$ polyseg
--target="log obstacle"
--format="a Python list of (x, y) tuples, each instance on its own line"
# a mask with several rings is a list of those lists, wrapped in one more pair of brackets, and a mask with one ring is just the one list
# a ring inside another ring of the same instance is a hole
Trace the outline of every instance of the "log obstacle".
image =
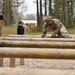
[(43, 48), (15, 48), (11, 47), (13, 48), (6, 48), (8, 47), (4, 48), (6, 47), (2, 48), (4, 47), (0, 48), (0, 57), (9, 58), (7, 57), (12, 58), (34, 58), (39, 59), (37, 58), (44, 59), (75, 59), (75, 49), (57, 49)]
[(40, 38), (42, 36), (40, 35), (9, 35), (9, 37), (33, 37), (38, 38), (36, 37)]
[[(36, 37), (40, 38), (42, 36), (40, 35), (9, 35), (9, 37), (33, 37), (38, 38)], [(48, 34), (47, 33), (46, 38), (50, 38), (52, 34)], [(69, 35), (74, 38), (75, 38), (75, 35)]]
[(59, 42), (57, 41), (64, 42), (75, 42), (75, 38), (59, 38), (61, 39), (57, 38), (35, 38), (27, 37), (29, 38), (25, 37), (0, 37), (0, 40), (10, 40), (23, 41), (46, 41)]
[(75, 75), (75, 70), (61, 70), (47, 69), (32, 69), (18, 68), (0, 68), (0, 75)]
[(37, 48), (66, 48), (75, 49), (75, 42), (50, 42), (46, 41), (48, 42), (44, 41), (46, 42), (40, 41), (13, 41), (5, 40), (1, 40), (0, 43), (0, 47), (24, 47)]

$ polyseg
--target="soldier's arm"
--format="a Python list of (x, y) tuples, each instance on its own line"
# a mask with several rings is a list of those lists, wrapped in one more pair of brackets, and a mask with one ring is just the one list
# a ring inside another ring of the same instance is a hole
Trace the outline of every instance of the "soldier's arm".
[(43, 29), (41, 37), (45, 37), (47, 32), (48, 31), (46, 31), (48, 26), (46, 22), (44, 22), (43, 27)]

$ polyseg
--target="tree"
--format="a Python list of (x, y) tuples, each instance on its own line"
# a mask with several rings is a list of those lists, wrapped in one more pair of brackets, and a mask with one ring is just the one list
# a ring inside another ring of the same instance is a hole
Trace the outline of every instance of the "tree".
[(47, 14), (47, 0), (43, 1), (46, 3), (44, 3), (45, 5), (45, 17)]
[(42, 7), (42, 0), (40, 0), (40, 28), (42, 25), (43, 18)]
[[(11, 24), (12, 12), (12, 0), (3, 0), (3, 13), (5, 20), (5, 24), (7, 25)], [(10, 8), (9, 9), (9, 7), (10, 7)]]
[[(23, 12), (27, 11), (27, 7), (25, 3), (25, 0), (13, 0), (12, 4), (13, 6), (13, 14), (15, 22), (18, 23), (20, 19), (21, 20), (23, 18), (21, 17), (23, 14)], [(15, 11), (15, 12), (14, 13), (14, 11)]]
[(68, 16), (67, 14), (68, 18), (68, 22), (69, 26), (72, 26), (73, 24), (73, 18), (74, 14), (72, 13), (74, 13), (73, 9), (74, 5), (74, 0), (67, 0), (67, 9), (68, 13), (67, 11)]
[(52, 15), (52, 0), (49, 0), (49, 15)]
[(39, 1), (38, 0), (36, 1), (37, 7), (37, 26), (40, 27), (40, 23), (39, 12)]
[(0, 15), (2, 15), (2, 10), (3, 6), (2, 8), (3, 4), (3, 2), (4, 1), (0, 0)]

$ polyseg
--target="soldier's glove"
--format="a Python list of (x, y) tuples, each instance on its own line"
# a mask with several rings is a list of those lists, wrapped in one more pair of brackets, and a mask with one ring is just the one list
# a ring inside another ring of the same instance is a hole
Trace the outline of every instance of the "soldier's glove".
[(44, 31), (43, 34), (41, 36), (43, 39), (46, 35), (46, 34)]

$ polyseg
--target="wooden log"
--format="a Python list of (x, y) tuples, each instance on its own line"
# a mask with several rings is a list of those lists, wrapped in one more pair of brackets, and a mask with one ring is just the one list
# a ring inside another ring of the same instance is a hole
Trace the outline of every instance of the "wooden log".
[(55, 49), (51, 48), (53, 49), (47, 48), (6, 48), (8, 47), (4, 48), (6, 47), (2, 48), (4, 47), (0, 48), (0, 57), (9, 58), (36, 58), (37, 59), (38, 58), (43, 59), (47, 58), (45, 59), (75, 59), (75, 49)]
[(46, 41), (59, 42), (57, 41), (64, 42), (75, 42), (75, 38), (59, 38), (61, 39), (57, 38), (35, 38), (27, 37), (29, 38), (25, 37), (1, 37), (0, 39), (3, 40), (10, 40), (23, 41)]
[[(40, 38), (42, 36), (40, 35), (9, 35), (9, 37), (35, 37), (38, 38), (36, 37)], [(48, 34), (44, 37), (49, 38), (50, 38), (52, 34)], [(74, 38), (75, 38), (75, 35), (71, 35), (73, 34), (69, 35)]]
[(1, 40), (0, 43), (0, 47), (28, 47), (32, 48), (30, 47), (35, 48), (68, 48), (75, 49), (75, 42), (50, 42), (46, 41), (48, 42), (44, 41), (46, 42), (40, 41), (11, 41), (7, 40), (9, 41), (5, 40)]
[(32, 69), (18, 68), (0, 68), (0, 75), (75, 75), (75, 70), (62, 70), (48, 69)]
[(9, 37), (41, 37), (41, 35), (9, 35)]

